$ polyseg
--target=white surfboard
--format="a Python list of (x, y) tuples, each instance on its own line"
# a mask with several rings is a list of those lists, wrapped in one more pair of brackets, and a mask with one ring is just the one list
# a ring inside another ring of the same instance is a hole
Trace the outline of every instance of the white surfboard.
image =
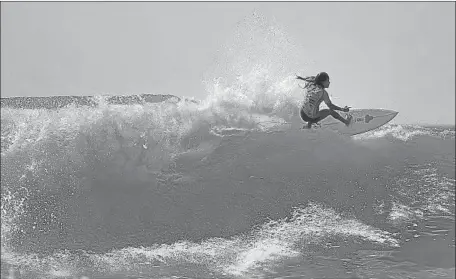
[(399, 113), (391, 110), (379, 109), (354, 109), (347, 113), (339, 112), (340, 115), (346, 118), (348, 114), (352, 115), (353, 117), (350, 125), (348, 126), (330, 116), (329, 116), (320, 122), (320, 128), (332, 130), (340, 134), (351, 136), (367, 132), (375, 129), (384, 125), (393, 119), (393, 118)]

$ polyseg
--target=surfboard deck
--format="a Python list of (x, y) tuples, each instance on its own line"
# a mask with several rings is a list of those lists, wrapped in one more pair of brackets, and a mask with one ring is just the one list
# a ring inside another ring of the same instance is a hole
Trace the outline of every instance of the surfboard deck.
[(379, 109), (354, 109), (347, 113), (339, 112), (340, 115), (346, 118), (349, 114), (353, 117), (350, 125), (348, 126), (337, 120), (329, 116), (320, 122), (318, 129), (324, 129), (331, 130), (340, 134), (351, 136), (364, 133), (373, 130), (382, 126), (386, 124), (394, 118), (397, 114), (399, 113), (391, 110)]

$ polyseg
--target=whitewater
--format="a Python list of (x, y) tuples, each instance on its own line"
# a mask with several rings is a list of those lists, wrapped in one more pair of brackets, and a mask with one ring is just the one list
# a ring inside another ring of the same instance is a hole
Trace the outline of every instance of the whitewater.
[[(1, 278), (455, 278), (455, 126), (426, 126), (389, 124), (365, 134), (349, 137), (322, 130), (302, 131), (298, 113), (303, 91), (289, 70), (293, 65), (294, 48), (279, 28), (256, 16), (241, 25), (249, 31), (239, 29), (231, 46), (205, 79), (207, 98), (200, 100), (182, 97), (145, 95), (113, 96), (61, 97), (2, 99), (1, 118)], [(254, 32), (260, 40), (242, 44)]]

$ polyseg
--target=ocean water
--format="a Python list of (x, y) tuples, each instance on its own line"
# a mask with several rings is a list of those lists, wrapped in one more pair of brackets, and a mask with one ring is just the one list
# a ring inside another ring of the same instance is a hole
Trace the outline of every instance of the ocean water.
[(371, 132), (353, 137), (346, 137), (322, 130), (306, 131), (280, 124), (280, 117), (259, 113), (225, 101), (193, 102), (186, 101), (119, 105), (107, 104), (98, 96), (99, 107), (69, 106), (58, 109), (21, 109), (4, 107), (1, 111), (1, 261), (2, 277), (9, 278), (187, 278), (454, 278), (455, 218), (455, 127), (426, 127), (390, 124)]
[[(180, 98), (155, 102), (141, 101), (142, 96), (126, 97), (124, 102), (110, 102), (111, 97), (101, 96), (85, 97), (84, 102), (72, 102), (68, 96), (46, 101), (30, 98), (21, 106), (21, 99), (2, 102), (1, 115), (1, 278), (354, 278), (455, 278), (455, 127), (389, 124), (365, 134), (349, 137), (322, 130), (301, 130), (297, 108), (303, 97), (293, 75), (286, 74), (293, 66), (290, 58), (296, 53), (284, 34), (260, 17), (254, 16), (241, 24), (226, 54), (216, 61), (205, 81), (209, 96), (203, 100)], [(245, 40), (253, 33), (262, 34), (260, 42)]]

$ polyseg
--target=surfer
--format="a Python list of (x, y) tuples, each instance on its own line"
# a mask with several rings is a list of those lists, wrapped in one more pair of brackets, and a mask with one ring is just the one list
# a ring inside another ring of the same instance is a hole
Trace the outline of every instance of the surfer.
[[(314, 76), (304, 78), (297, 75), (296, 79), (302, 80), (306, 82), (304, 89), (306, 91), (303, 104), (300, 111), (300, 115), (303, 121), (307, 122), (307, 128), (310, 129), (313, 123), (317, 123), (330, 115), (336, 119), (342, 122), (348, 127), (353, 116), (349, 115), (346, 119), (336, 112), (336, 110), (347, 112), (349, 111), (349, 107), (340, 108), (332, 103), (326, 90), (324, 89), (330, 86), (329, 76), (326, 72), (322, 72)], [(323, 100), (329, 109), (319, 110), (319, 106)]]

